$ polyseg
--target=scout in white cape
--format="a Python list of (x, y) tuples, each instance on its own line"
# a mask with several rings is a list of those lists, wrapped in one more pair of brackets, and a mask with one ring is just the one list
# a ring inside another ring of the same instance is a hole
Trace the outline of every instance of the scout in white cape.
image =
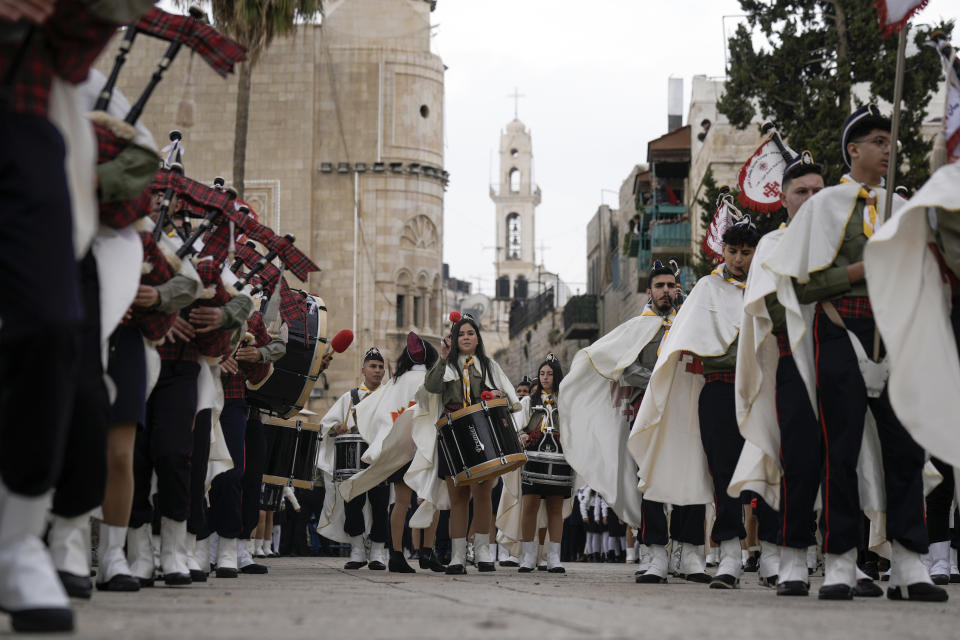
[(711, 582), (711, 588), (732, 588), (738, 585), (741, 568), (740, 540), (745, 537), (740, 501), (727, 495), (727, 488), (744, 444), (736, 425), (733, 381), (737, 340), (742, 312), (744, 282), (760, 235), (747, 216), (743, 216), (723, 234), (725, 264), (699, 281), (682, 307), (661, 347), (661, 352), (631, 432), (628, 447), (638, 464), (641, 488), (647, 499), (677, 505), (711, 504), (716, 500), (717, 517), (710, 536), (720, 544), (721, 559), (717, 574)]
[[(643, 537), (642, 542), (653, 549), (654, 565), (653, 570), (642, 570), (637, 582), (661, 583), (665, 580), (667, 565), (666, 546), (668, 538), (665, 505), (644, 499), (637, 488), (637, 465), (626, 446), (632, 419), (648, 384), (661, 344), (673, 321), (679, 300), (679, 289), (674, 273), (657, 260), (649, 274), (647, 292), (650, 300), (641, 314), (625, 322), (593, 344), (579, 351), (562, 383), (559, 404), (561, 440), (568, 444), (565, 453), (568, 462), (628, 525), (638, 527)], [(686, 545), (701, 546), (704, 542), (704, 510), (701, 505), (685, 506), (676, 505), (671, 522), (674, 541)], [(690, 579), (706, 574), (692, 565), (681, 570)], [(696, 548), (683, 556), (692, 560), (697, 557)], [(689, 522), (690, 527), (680, 527), (681, 522)], [(690, 517), (680, 515), (689, 509)]]
[[(369, 466), (339, 485), (339, 492), (344, 501), (348, 502), (386, 481), (392, 485), (394, 494), (394, 506), (390, 521), (392, 546), (388, 567), (391, 572), (414, 573), (401, 552), (406, 513), (411, 504), (412, 491), (403, 479), (417, 449), (412, 434), (415, 403), (414, 396), (422, 384), (427, 371), (438, 359), (437, 350), (412, 331), (407, 335), (407, 345), (398, 359), (393, 377), (355, 409), (358, 431), (370, 445), (362, 458)], [(446, 569), (437, 559), (433, 549), (436, 527), (435, 523), (425, 532), (424, 545), (420, 550), (420, 568), (441, 572)]]
[[(377, 348), (373, 347), (366, 352), (361, 372), (364, 377), (364, 384), (345, 393), (339, 398), (321, 420), (322, 436), (317, 466), (322, 471), (326, 487), (323, 511), (317, 529), (320, 534), (332, 540), (351, 543), (351, 552), (344, 569), (359, 569), (367, 564), (367, 555), (364, 543), (364, 534), (368, 534), (372, 543), (369, 558), (371, 570), (385, 570), (385, 545), (387, 533), (387, 512), (389, 497), (389, 487), (384, 484), (376, 485), (365, 494), (360, 494), (345, 504), (333, 480), (336, 462), (335, 437), (357, 429), (356, 407), (379, 389), (385, 371), (383, 356)], [(369, 433), (359, 433), (369, 445), (371, 441)]]
[(435, 425), (442, 412), (478, 403), (484, 390), (507, 398), (511, 411), (516, 411), (520, 405), (513, 386), (498, 364), (486, 356), (477, 322), (470, 315), (464, 315), (455, 322), (450, 335), (445, 338), (437, 364), (429, 370), (422, 386), (416, 395), (417, 405), (414, 416), (413, 437), (418, 449), (404, 479), (423, 501), (410, 522), (412, 528), (424, 528), (432, 524), (436, 509), (450, 509), (450, 531), (452, 554), (446, 573), (453, 575), (466, 573), (466, 540), (470, 500), (473, 499), (476, 559), (479, 571), (494, 571), (495, 567), (488, 543), (492, 516), (491, 492), (496, 479), (458, 487), (453, 484), (453, 470), (449, 469), (443, 456), (438, 455), (437, 429)]
[[(504, 478), (504, 490), (501, 496), (501, 512), (506, 511), (511, 501), (519, 506), (519, 539), (522, 551), (519, 569), (521, 573), (531, 572), (536, 568), (538, 544), (536, 538), (541, 520), (544, 515), (550, 539), (546, 556), (547, 570), (552, 573), (562, 573), (566, 572), (560, 561), (560, 551), (564, 518), (572, 511), (572, 491), (575, 477), (570, 478), (571, 485), (550, 485), (527, 481), (520, 472), (513, 476), (506, 474)], [(544, 442), (551, 447), (548, 451), (566, 454), (566, 448), (559, 433), (559, 424), (554, 425), (554, 417), (560, 414), (553, 408), (560, 402), (557, 389), (563, 380), (562, 368), (558, 359), (551, 352), (538, 368), (537, 382), (530, 395), (522, 399), (519, 423), (521, 440), (528, 451), (539, 449), (538, 445)], [(498, 512), (498, 526), (501, 521)]]
[[(820, 431), (814, 407), (816, 403), (811, 332), (804, 331), (795, 351), (791, 349), (783, 307), (777, 300), (778, 285), (784, 288), (783, 295), (795, 297), (789, 278), (778, 278), (763, 263), (780, 241), (787, 227), (783, 226), (760, 239), (747, 280), (737, 359), (736, 386), (737, 415), (741, 433), (746, 441), (737, 469), (728, 491), (734, 497), (744, 490), (756, 491), (771, 507), (781, 511), (783, 549), (770, 542), (762, 541), (761, 576), (778, 576), (777, 595), (807, 595), (808, 589), (807, 548), (817, 543), (810, 526), (820, 479)], [(791, 221), (805, 201), (823, 188), (822, 170), (807, 151), (787, 163), (781, 185), (781, 200)], [(779, 556), (779, 566), (764, 567)], [(812, 316), (812, 308), (807, 307), (808, 315)], [(784, 478), (781, 486), (781, 465)]]
[(928, 551), (927, 535), (923, 520), (923, 477), (924, 453), (899, 422), (885, 393), (885, 365), (876, 362), (875, 324), (867, 295), (862, 258), (864, 246), (883, 220), (884, 190), (879, 186), (889, 158), (890, 124), (872, 104), (857, 110), (845, 123), (841, 140), (844, 159), (852, 171), (840, 184), (823, 190), (804, 204), (765, 264), (773, 273), (793, 279), (797, 295), (793, 300), (781, 290), (778, 297), (786, 312), (786, 321), (793, 349), (806, 328), (801, 305), (817, 303), (813, 326), (818, 401), (825, 453), (822, 487), (823, 508), (822, 527), (826, 564), (824, 584), (819, 593), (821, 599), (851, 599), (856, 581), (856, 548), (860, 540), (861, 512), (857, 468), (868, 402), (875, 418), (882, 451), (886, 500), (886, 533), (892, 541), (892, 568), (888, 598), (897, 599), (946, 600), (947, 592), (933, 585), (919, 555)]
[[(871, 284), (869, 292), (877, 323), (885, 343), (891, 368), (888, 389), (891, 404), (906, 429), (919, 444), (936, 456), (934, 462), (944, 476), (946, 485), (954, 485), (951, 465), (960, 466), (960, 441), (957, 437), (956, 415), (960, 415), (960, 363), (958, 359), (956, 338), (960, 327), (960, 307), (957, 303), (958, 243), (957, 227), (960, 222), (960, 162), (941, 167), (920, 190), (870, 239), (864, 251), (866, 273)], [(950, 549), (948, 523), (950, 505), (937, 509), (932, 494), (928, 497), (927, 524), (930, 537), (931, 577), (936, 584), (948, 583), (956, 551)], [(944, 501), (949, 502), (953, 493), (950, 486), (943, 486), (940, 492), (947, 491)]]

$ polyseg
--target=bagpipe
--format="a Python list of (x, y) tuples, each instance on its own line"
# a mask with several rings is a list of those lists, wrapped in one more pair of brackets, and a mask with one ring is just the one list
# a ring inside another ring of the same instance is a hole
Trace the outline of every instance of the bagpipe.
[[(93, 125), (98, 144), (98, 165), (112, 161), (130, 145), (135, 144), (135, 125), (148, 101), (181, 48), (185, 45), (197, 53), (222, 77), (233, 71), (234, 65), (246, 59), (246, 51), (243, 46), (214, 30), (207, 22), (205, 13), (197, 7), (191, 7), (187, 16), (171, 14), (157, 8), (152, 9), (126, 28), (112, 69), (89, 118)], [(169, 42), (167, 49), (140, 95), (122, 120), (107, 113), (119, 75), (138, 33), (149, 35)], [(101, 203), (100, 218), (103, 224), (118, 229), (126, 227), (149, 210), (150, 191), (146, 187), (138, 198), (126, 201)]]

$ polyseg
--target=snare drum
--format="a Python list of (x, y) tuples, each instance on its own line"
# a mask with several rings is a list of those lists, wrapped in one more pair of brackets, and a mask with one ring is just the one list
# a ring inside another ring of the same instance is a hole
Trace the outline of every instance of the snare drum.
[(500, 398), (472, 405), (445, 415), (437, 423), (439, 447), (457, 486), (468, 485), (499, 476), (522, 466), (526, 460), (506, 399)]
[(312, 488), (320, 442), (321, 426), (297, 420), (285, 420), (266, 416), (262, 421), (267, 446), (263, 482), (270, 485), (289, 486), (308, 489)]
[(565, 459), (558, 433), (551, 428), (544, 432), (535, 448), (526, 450), (527, 462), (521, 471), (521, 484), (535, 487), (563, 487), (572, 489), (575, 483), (575, 472)]
[(369, 465), (361, 460), (368, 447), (368, 443), (358, 434), (347, 433), (336, 437), (334, 441), (335, 451), (335, 468), (333, 476), (335, 481), (339, 482), (350, 478), (369, 466)]
[(320, 372), (321, 359), (327, 340), (327, 310), (321, 298), (302, 292), (298, 292), (306, 298), (307, 314), (296, 321), (288, 324), (288, 338), (285, 355), (275, 363), (272, 375), (258, 389), (246, 389), (246, 398), (249, 404), (271, 414), (285, 419), (293, 417), (306, 405)]

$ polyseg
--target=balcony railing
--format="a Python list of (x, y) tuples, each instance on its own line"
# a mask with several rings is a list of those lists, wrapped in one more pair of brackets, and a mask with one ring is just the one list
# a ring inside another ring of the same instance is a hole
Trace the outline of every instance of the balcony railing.
[(691, 227), (689, 222), (684, 222), (668, 223), (662, 222), (651, 226), (651, 246), (655, 250), (661, 247), (689, 247), (691, 240)]
[(541, 319), (554, 309), (554, 290), (551, 286), (542, 293), (532, 298), (522, 299), (515, 299), (514, 306), (510, 309), (509, 322), (509, 335), (511, 339), (520, 333), (527, 327)]
[(596, 339), (599, 328), (598, 321), (597, 296), (590, 294), (570, 297), (563, 309), (564, 339)]

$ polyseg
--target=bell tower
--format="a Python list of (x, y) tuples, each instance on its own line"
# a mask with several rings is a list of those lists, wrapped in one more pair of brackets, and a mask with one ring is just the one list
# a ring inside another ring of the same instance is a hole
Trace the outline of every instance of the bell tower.
[(520, 120), (515, 117), (500, 134), (498, 185), (490, 185), (490, 196), (496, 206), (496, 259), (495, 264), (498, 281), (505, 277), (509, 279), (509, 294), (505, 296), (498, 290), (498, 297), (513, 297), (518, 275), (528, 280), (535, 271), (535, 209), (541, 200), (541, 192), (533, 180), (533, 165), (532, 140), (530, 132)]

